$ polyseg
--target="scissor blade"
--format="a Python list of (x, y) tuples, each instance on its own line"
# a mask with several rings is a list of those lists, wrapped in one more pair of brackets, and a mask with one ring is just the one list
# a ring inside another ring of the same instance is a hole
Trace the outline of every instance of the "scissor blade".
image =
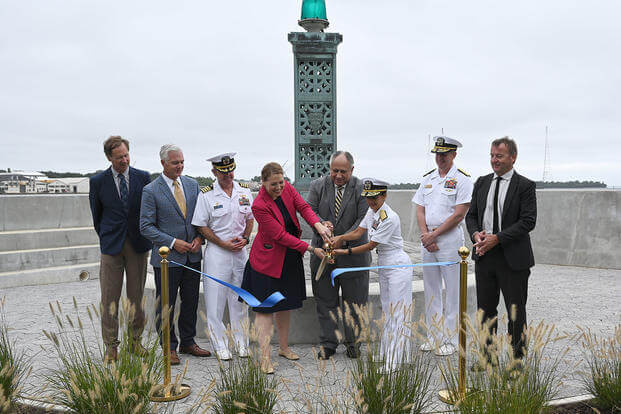
[(328, 261), (327, 255), (322, 258), (322, 260), (317, 271), (315, 278), (316, 281), (320, 279), (324, 271)]

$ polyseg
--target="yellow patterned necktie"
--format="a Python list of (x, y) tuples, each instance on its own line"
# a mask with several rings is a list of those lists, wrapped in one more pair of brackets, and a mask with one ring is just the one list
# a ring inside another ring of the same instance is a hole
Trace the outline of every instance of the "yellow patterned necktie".
[(185, 219), (187, 213), (186, 206), (186, 202), (178, 181), (174, 179), (173, 183), (174, 189), (174, 197)]
[(340, 211), (344, 186), (339, 186), (336, 193), (335, 198), (335, 214), (334, 212), (335, 220)]

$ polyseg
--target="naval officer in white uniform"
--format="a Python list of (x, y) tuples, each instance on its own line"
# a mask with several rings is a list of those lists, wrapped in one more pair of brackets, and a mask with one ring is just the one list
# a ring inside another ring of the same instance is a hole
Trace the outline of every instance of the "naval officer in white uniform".
[[(457, 148), (462, 146), (458, 140), (447, 137), (440, 136), (435, 138), (435, 144), (431, 152), (435, 154), (437, 168), (425, 174), (418, 190), (411, 201), (416, 205), (417, 221), (421, 236), (421, 248), (423, 262), (459, 261), (458, 248), (464, 245), (464, 235), (460, 225), (468, 211), (471, 199), (473, 184), (468, 174), (454, 165)], [(421, 346), (422, 351), (435, 350), (436, 355), (443, 356), (450, 355), (456, 351), (457, 343), (459, 300), (459, 265), (429, 266), (423, 268), (424, 291), (426, 315), (427, 339)], [(444, 311), (442, 301), (442, 281), (446, 289)]]
[[(408, 255), (403, 251), (403, 240), (401, 234), (400, 218), (386, 202), (388, 183), (377, 179), (364, 178), (362, 196), (366, 198), (369, 208), (356, 230), (343, 235), (334, 237), (332, 241), (335, 247), (339, 247), (346, 241), (358, 240), (367, 231), (369, 243), (346, 249), (334, 249), (334, 255), (360, 254), (377, 248), (379, 266), (392, 265), (411, 265), (411, 261)], [(389, 371), (394, 369), (401, 363), (406, 362), (409, 354), (409, 339), (410, 335), (409, 324), (411, 320), (412, 304), (412, 267), (403, 268), (379, 269), (380, 300), (385, 323), (382, 334), (380, 348), (380, 356), (383, 360), (385, 369)]]
[[(208, 159), (213, 165), (212, 171), (216, 179), (211, 187), (202, 187), (192, 221), (208, 242), (204, 252), (203, 272), (209, 275), (237, 286), (241, 286), (245, 266), (248, 259), (247, 247), (254, 222), (251, 209), (252, 197), (250, 190), (233, 180), (236, 166), (234, 159), (235, 153), (225, 153)], [(246, 333), (248, 317), (247, 304), (238, 301), (238, 295), (228, 288), (210, 279), (204, 277), (203, 284), (209, 335), (217, 357), (221, 360), (231, 360), (232, 356), (229, 346), (229, 336), (222, 320), (225, 305), (228, 305), (231, 332), (235, 347), (240, 357), (248, 357), (248, 338)]]

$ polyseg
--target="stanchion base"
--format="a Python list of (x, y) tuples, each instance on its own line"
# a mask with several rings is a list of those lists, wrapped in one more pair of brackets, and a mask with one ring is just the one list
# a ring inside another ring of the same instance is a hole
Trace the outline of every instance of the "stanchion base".
[(167, 387), (163, 385), (165, 384), (160, 384), (154, 391), (150, 393), (150, 400), (156, 402), (167, 402), (179, 400), (187, 397), (191, 392), (191, 387), (186, 384), (181, 384), (178, 388), (174, 387)]
[[(451, 391), (447, 389), (443, 389), (438, 392), (438, 397), (443, 403), (451, 405), (458, 405), (459, 403), (463, 398), (463, 397), (458, 394), (457, 395)], [(466, 388), (465, 393), (467, 393), (470, 391)]]

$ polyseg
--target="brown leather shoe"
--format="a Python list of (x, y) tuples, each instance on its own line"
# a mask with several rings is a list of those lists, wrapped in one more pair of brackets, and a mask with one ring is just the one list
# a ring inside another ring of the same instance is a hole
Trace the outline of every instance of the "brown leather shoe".
[(207, 350), (201, 348), (196, 344), (192, 344), (192, 345), (184, 347), (180, 345), (179, 351), (180, 349), (180, 353), (186, 354), (190, 354), (194, 356), (201, 357), (207, 357), (211, 356), (211, 352)]
[(171, 366), (174, 365), (180, 365), (180, 359), (178, 356), (176, 351), (175, 350), (171, 350), (170, 353), (170, 362)]
[(115, 361), (118, 361), (119, 357), (118, 356), (118, 348), (115, 346), (106, 346), (106, 350), (104, 356), (104, 362), (107, 364), (111, 363)]

